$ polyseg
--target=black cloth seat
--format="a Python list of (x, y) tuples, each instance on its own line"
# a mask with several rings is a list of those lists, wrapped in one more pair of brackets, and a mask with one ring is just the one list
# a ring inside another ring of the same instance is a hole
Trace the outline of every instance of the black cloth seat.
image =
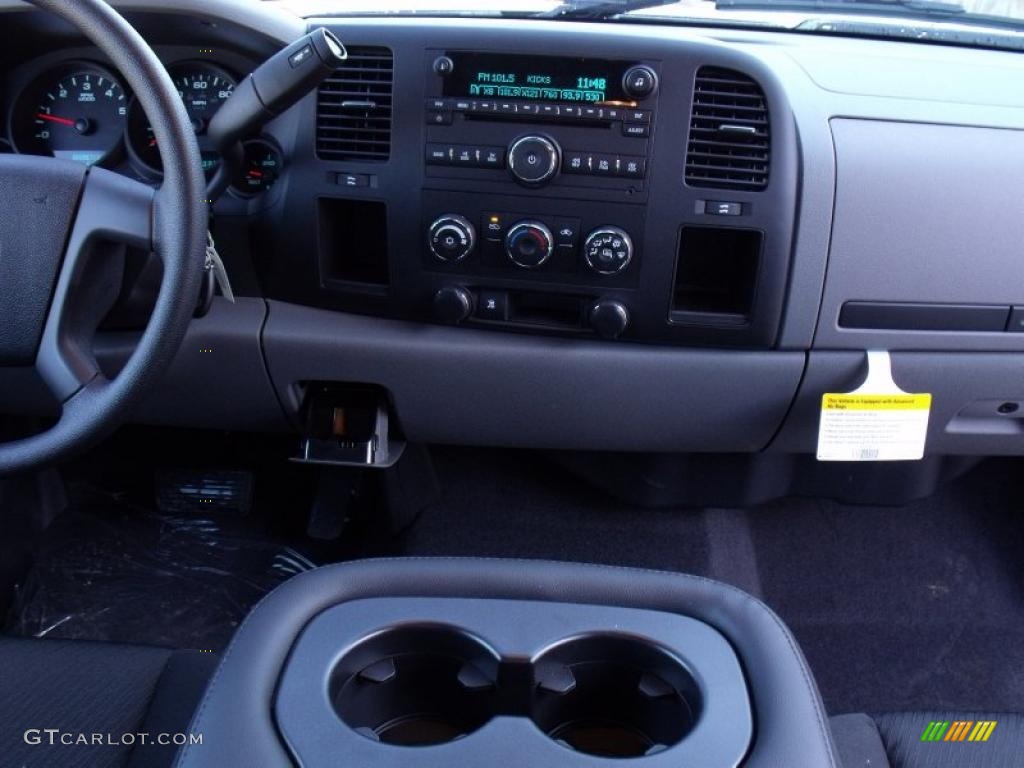
[[(216, 654), (107, 643), (21, 638), (0, 638), (0, 766), (15, 768), (142, 768), (171, 767), (179, 747), (155, 743), (158, 734), (188, 733), (191, 716), (219, 659)], [(58, 729), (66, 738), (101, 734), (104, 741), (115, 740), (117, 744), (62, 744), (55, 734), (53, 746), (45, 729)], [(147, 733), (154, 743), (123, 743), (122, 735)]]
[[(830, 722), (835, 744), (844, 768), (1019, 768), (1024, 765), (1024, 715), (1000, 713), (926, 711), (876, 715), (852, 714), (831, 717)], [(922, 737), (931, 722), (959, 722), (968, 721), (975, 724), (982, 721), (996, 722), (986, 742), (954, 741), (922, 741)]]

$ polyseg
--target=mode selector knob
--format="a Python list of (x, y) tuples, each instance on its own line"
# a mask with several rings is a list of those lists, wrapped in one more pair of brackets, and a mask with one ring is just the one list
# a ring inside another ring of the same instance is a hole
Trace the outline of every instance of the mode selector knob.
[(605, 226), (592, 231), (585, 240), (583, 250), (585, 260), (591, 269), (601, 275), (613, 275), (622, 272), (632, 260), (634, 249), (630, 236), (622, 228), (611, 226)]
[(560, 163), (560, 151), (558, 146), (553, 140), (537, 135), (528, 135), (518, 139), (511, 144), (508, 151), (509, 170), (515, 179), (526, 186), (539, 186), (551, 180), (557, 173)]
[(476, 242), (476, 233), (472, 224), (463, 216), (456, 214), (445, 214), (433, 222), (428, 231), (428, 245), (432, 253), (440, 260), (446, 262), (459, 262), (468, 256), (474, 249)]
[(521, 221), (511, 227), (505, 237), (505, 249), (510, 260), (519, 267), (530, 269), (543, 265), (552, 255), (554, 248), (554, 238), (549, 228), (540, 221)]

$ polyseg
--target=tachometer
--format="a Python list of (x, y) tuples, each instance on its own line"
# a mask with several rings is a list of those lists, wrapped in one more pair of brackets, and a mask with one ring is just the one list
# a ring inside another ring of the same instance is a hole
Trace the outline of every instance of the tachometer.
[(46, 155), (70, 159), (89, 165), (98, 163), (108, 158), (120, 145), (127, 109), (125, 92), (119, 82), (108, 72), (92, 64), (73, 64), (52, 72), (26, 89), (20, 96), (12, 113), (10, 134), (16, 149), (22, 153)]
[[(205, 132), (210, 119), (234, 90), (235, 80), (225, 71), (213, 65), (202, 62), (186, 62), (169, 67), (169, 71), (183, 101), (199, 141), (204, 168), (208, 171), (214, 170), (219, 162), (218, 154), (204, 145)], [(162, 166), (155, 138), (147, 117), (137, 100), (133, 100), (129, 108), (127, 138), (129, 151), (134, 160), (146, 170), (153, 174), (162, 173)]]

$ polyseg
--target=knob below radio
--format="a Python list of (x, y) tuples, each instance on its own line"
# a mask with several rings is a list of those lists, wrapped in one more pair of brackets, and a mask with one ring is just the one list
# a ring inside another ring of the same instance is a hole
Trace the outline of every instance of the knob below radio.
[(433, 222), (428, 231), (428, 245), (432, 253), (440, 260), (446, 262), (460, 262), (472, 252), (476, 242), (476, 233), (474, 227), (465, 217), (455, 214), (445, 214)]
[(628, 234), (622, 228), (611, 226), (604, 226), (590, 232), (585, 240), (583, 250), (584, 258), (591, 269), (601, 275), (613, 275), (623, 271), (631, 262), (634, 251), (632, 240)]
[(611, 339), (617, 338), (627, 329), (630, 319), (629, 311), (621, 302), (608, 299), (600, 299), (591, 305), (588, 315), (589, 322), (594, 331), (604, 338)]
[(511, 144), (508, 151), (509, 170), (513, 177), (522, 184), (529, 186), (539, 186), (551, 180), (557, 173), (560, 163), (560, 151), (558, 146), (553, 140), (537, 135), (528, 135), (518, 139)]
[(552, 255), (554, 247), (554, 238), (549, 228), (544, 224), (538, 221), (521, 221), (511, 227), (505, 237), (505, 249), (510, 260), (519, 267), (530, 269), (543, 265)]
[(438, 290), (434, 296), (433, 303), (434, 316), (439, 321), (451, 324), (457, 324), (467, 319), (472, 314), (474, 306), (473, 295), (467, 290), (460, 286), (445, 286)]

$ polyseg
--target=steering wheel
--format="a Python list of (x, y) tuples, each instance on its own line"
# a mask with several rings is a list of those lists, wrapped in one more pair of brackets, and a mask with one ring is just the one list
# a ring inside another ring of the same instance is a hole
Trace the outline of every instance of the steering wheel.
[[(194, 131), (175, 86), (151, 48), (123, 18), (102, 0), (27, 0), (34, 5), (58, 15), (77, 28), (106, 55), (127, 81), (150, 119), (164, 169), (160, 190), (111, 172), (62, 159), (0, 154), (0, 367), (33, 367), (62, 406), (58, 421), (46, 431), (16, 441), (0, 443), (0, 474), (23, 471), (68, 457), (114, 429), (161, 376), (179, 348), (196, 305), (204, 267), (207, 222), (204, 175)], [(163, 268), (162, 283), (149, 323), (129, 361), (114, 379), (102, 375), (90, 345), (99, 322), (114, 303), (121, 285), (120, 253), (126, 245), (159, 255)]]

